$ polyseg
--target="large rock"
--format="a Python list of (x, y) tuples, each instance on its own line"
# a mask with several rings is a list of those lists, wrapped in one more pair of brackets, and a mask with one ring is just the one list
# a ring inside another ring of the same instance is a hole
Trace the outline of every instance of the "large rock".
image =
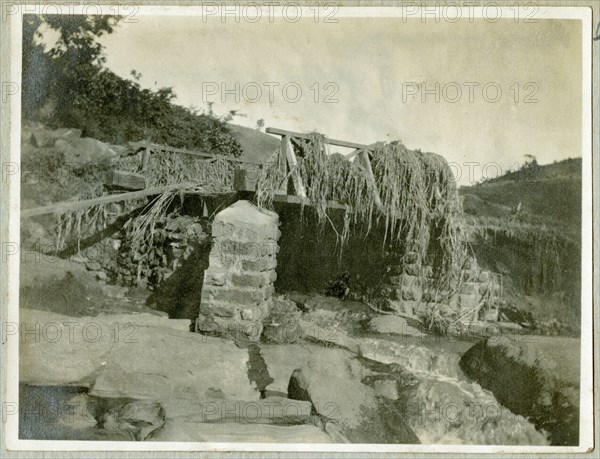
[[(20, 336), (19, 359), (19, 382), (35, 385), (75, 385), (88, 387), (92, 384), (111, 350), (114, 344), (110, 338), (109, 329), (98, 324), (105, 338), (96, 340), (97, 322), (94, 318), (75, 318), (41, 311), (21, 309), (18, 331)], [(118, 324), (122, 328), (125, 324)]]
[(354, 443), (419, 443), (419, 440), (409, 427), (401, 420), (390, 425), (385, 420), (380, 411), (381, 407), (372, 388), (357, 382), (326, 375), (308, 368), (294, 370), (288, 386), (288, 396), (293, 399), (311, 401), (314, 410), (326, 424), (331, 423), (338, 427), (340, 435)]
[(270, 313), (265, 322), (262, 335), (262, 339), (267, 342), (276, 343), (292, 343), (298, 341), (302, 336), (302, 330), (300, 326), (299, 319), (301, 312), (292, 301), (288, 300), (283, 296), (273, 297)]
[(141, 400), (137, 400), (118, 405), (102, 414), (100, 418), (99, 427), (109, 432), (123, 433), (129, 436), (131, 440), (142, 441), (146, 440), (164, 425), (165, 421), (165, 415), (164, 408), (157, 402)]
[(356, 341), (350, 337), (340, 328), (329, 327), (325, 328), (318, 325), (316, 323), (300, 319), (299, 322), (300, 327), (306, 339), (323, 344), (327, 346), (334, 346), (346, 349), (353, 353), (357, 354), (359, 351), (359, 347)]
[(261, 344), (260, 351), (263, 359), (273, 380), (267, 387), (267, 391), (286, 394), (289, 381), (293, 371), (299, 367), (313, 369), (325, 375), (329, 375), (346, 380), (359, 381), (368, 373), (351, 352), (337, 348), (324, 348), (320, 346), (311, 344), (303, 344), (271, 345)]
[(397, 343), (392, 341), (370, 338), (364, 338), (359, 341), (361, 357), (384, 364), (395, 364), (415, 374), (432, 374), (453, 377), (457, 377), (460, 372), (457, 365), (459, 358), (457, 354), (442, 352), (435, 352), (425, 347), (412, 344)]
[(535, 426), (522, 416), (516, 415), (500, 404), (489, 391), (484, 390), (476, 383), (447, 378), (426, 377), (420, 380), (411, 388), (403, 391), (402, 398), (399, 404), (409, 424), (424, 444), (459, 444), (544, 446), (549, 444), (545, 434), (536, 430)]
[(88, 163), (96, 163), (117, 158), (119, 155), (110, 145), (92, 138), (82, 138), (71, 137), (67, 138), (60, 138), (55, 141), (54, 148), (63, 153), (66, 165), (80, 165)]
[(218, 423), (200, 423), (187, 421), (183, 419), (167, 420), (165, 425), (151, 440), (158, 441), (199, 442), (276, 443), (333, 443), (332, 438), (322, 430), (313, 425), (301, 425), (285, 426), (258, 424)]
[[(556, 376), (559, 372), (554, 361), (546, 356), (540, 347), (534, 345), (522, 336), (515, 338), (502, 336), (489, 338), (475, 345), (464, 354), (460, 361), (460, 366), (466, 375), (478, 382), (481, 386), (493, 392), (499, 402), (515, 413), (528, 417), (538, 428), (547, 430), (550, 434), (550, 439), (553, 445), (577, 445), (579, 440), (579, 424), (578, 389), (568, 385)], [(572, 349), (578, 355), (579, 349)], [(579, 360), (575, 355), (571, 358)]]
[(138, 343), (116, 346), (111, 352), (102, 372), (95, 381), (89, 394), (106, 397), (118, 397), (147, 398), (158, 400), (172, 398), (186, 398), (190, 399), (211, 398), (218, 394), (224, 398), (253, 400), (259, 398), (260, 394), (251, 386), (247, 376), (248, 353), (246, 349), (239, 349), (231, 342), (202, 336), (198, 334), (173, 331), (168, 333), (139, 333)]
[(251, 386), (247, 372), (248, 350), (238, 348), (231, 342), (204, 336), (179, 329), (179, 321), (175, 321), (175, 328), (170, 328), (171, 319), (148, 315), (81, 317), (75, 318), (47, 312), (21, 309), (20, 314), (20, 382), (38, 385), (70, 385), (91, 387), (90, 395), (101, 397), (122, 397), (157, 400), (174, 398), (195, 399), (213, 399), (258, 400), (261, 394)]
[(423, 336), (423, 333), (408, 324), (405, 318), (393, 315), (380, 315), (373, 318), (369, 321), (369, 327), (373, 332), (385, 334), (393, 334), (409, 336)]
[(60, 128), (53, 131), (41, 128), (34, 129), (30, 136), (30, 143), (34, 146), (40, 148), (45, 148), (54, 147), (56, 141), (60, 139), (65, 140), (70, 140), (80, 138), (82, 133), (81, 129), (71, 128)]
[(271, 424), (286, 425), (307, 424), (311, 415), (311, 405), (308, 401), (295, 400), (277, 396), (257, 400), (225, 400), (221, 399), (203, 400), (170, 399), (161, 401), (161, 405), (164, 407), (167, 419), (172, 420), (182, 419), (190, 422), (205, 423)]

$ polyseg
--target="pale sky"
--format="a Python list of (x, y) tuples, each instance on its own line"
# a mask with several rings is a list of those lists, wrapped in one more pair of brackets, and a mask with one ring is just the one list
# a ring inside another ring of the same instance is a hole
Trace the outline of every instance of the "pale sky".
[[(508, 19), (493, 23), (478, 20), (453, 23), (394, 18), (339, 18), (337, 25), (304, 19), (297, 23), (259, 21), (255, 24), (229, 21), (223, 25), (219, 18), (138, 16), (138, 23), (121, 23), (112, 35), (103, 38), (110, 69), (127, 79), (134, 69), (142, 74), (141, 85), (150, 88), (173, 87), (181, 105), (205, 107), (203, 100), (213, 100), (216, 113), (238, 110), (247, 116), (235, 118), (234, 123), (252, 127), (262, 118), (268, 126), (303, 132), (315, 130), (334, 138), (369, 144), (376, 141), (401, 139), (408, 148), (438, 153), (455, 164), (497, 162), (505, 170), (528, 154), (536, 156), (541, 164), (581, 155), (581, 92), (582, 88), (581, 27), (578, 21), (541, 19), (536, 23), (514, 22)], [(221, 100), (221, 83), (234, 92), (236, 82), (240, 83), (239, 104), (235, 100), (235, 94), (227, 94), (225, 104)], [(422, 102), (422, 83), (433, 92), (438, 82), (440, 100), (436, 103), (434, 94), (424, 94), (426, 101)], [(323, 99), (335, 88), (337, 103), (324, 103)], [(215, 96), (202, 95), (206, 85), (219, 91)], [(303, 90), (300, 101), (292, 102), (298, 86)], [(463, 168), (460, 184), (468, 184), (467, 169)], [(255, 85), (262, 87), (262, 96), (255, 102)], [(289, 87), (285, 98), (281, 88), (288, 83), (298, 84)], [(273, 102), (269, 101), (269, 83), (273, 83)], [(536, 103), (523, 103), (528, 94)], [(481, 178), (481, 167), (476, 168), (476, 180)], [(240, 90), (248, 83), (246, 97)], [(313, 100), (318, 86), (318, 101)], [(482, 88), (490, 83), (487, 93)]]

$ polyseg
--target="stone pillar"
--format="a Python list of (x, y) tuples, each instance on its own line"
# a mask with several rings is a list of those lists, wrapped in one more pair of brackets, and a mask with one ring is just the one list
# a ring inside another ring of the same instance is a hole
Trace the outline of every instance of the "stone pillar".
[(202, 333), (259, 341), (263, 327), (263, 322), (268, 315), (274, 290), (273, 284), (276, 279), (276, 254), (278, 250), (277, 242), (280, 236), (278, 215), (273, 212), (262, 210), (247, 201), (239, 201), (216, 215), (212, 227), (213, 244), (209, 259), (209, 266), (205, 271), (199, 315), (197, 322), (197, 331)]

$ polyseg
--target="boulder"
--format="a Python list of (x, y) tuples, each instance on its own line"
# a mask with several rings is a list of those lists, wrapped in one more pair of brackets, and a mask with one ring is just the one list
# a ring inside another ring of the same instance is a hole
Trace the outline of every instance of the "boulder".
[(419, 440), (409, 427), (401, 420), (390, 426), (380, 412), (380, 406), (373, 389), (356, 381), (352, 381), (326, 375), (308, 368), (294, 370), (288, 385), (288, 397), (293, 399), (306, 400), (312, 403), (314, 412), (318, 414), (326, 424), (333, 423), (343, 438), (347, 438), (354, 443), (397, 443), (410, 444), (419, 443)]
[(232, 342), (188, 332), (182, 332), (175, 330), (162, 330), (152, 327), (140, 327), (134, 337), (135, 342), (127, 342), (123, 339), (112, 348), (103, 366), (103, 370), (94, 382), (90, 394), (103, 397), (125, 397), (158, 400), (172, 398), (194, 399), (203, 398), (212, 398), (218, 393), (222, 398), (255, 400), (260, 398), (260, 393), (251, 386), (247, 373), (248, 354), (247, 350), (236, 347)]
[[(236, 347), (232, 342), (185, 331), (186, 321), (177, 321), (148, 314), (111, 315), (92, 317), (73, 317), (41, 311), (21, 309), (19, 327), (13, 331), (21, 333), (19, 350), (20, 368), (20, 383), (38, 385), (68, 385), (90, 387), (89, 395), (99, 397), (142, 399), (158, 401), (173, 398), (193, 399), (216, 398), (240, 400), (258, 400), (261, 394), (249, 384), (247, 364), (249, 360), (248, 350)], [(19, 339), (15, 336), (8, 339)]]
[(287, 389), (290, 378), (294, 370), (299, 367), (308, 367), (325, 375), (331, 375), (345, 380), (360, 381), (365, 375), (366, 370), (351, 352), (346, 350), (332, 347), (328, 348), (312, 344), (305, 343), (301, 344), (274, 345), (270, 344), (260, 344), (260, 352), (263, 359), (273, 380), (267, 387), (267, 392), (273, 392), (287, 395)]
[(422, 332), (415, 328), (410, 326), (405, 318), (393, 315), (380, 315), (370, 320), (369, 327), (373, 332), (387, 334), (393, 334), (411, 336), (423, 336)]
[(392, 400), (397, 400), (399, 397), (397, 386), (397, 381), (393, 379), (381, 379), (373, 381), (373, 388), (377, 396), (383, 397)]
[(425, 347), (412, 344), (402, 344), (386, 340), (370, 338), (363, 338), (359, 342), (361, 356), (367, 359), (384, 364), (395, 364), (410, 372), (417, 374), (430, 374), (453, 377), (457, 377), (460, 371), (457, 367), (457, 363), (459, 358), (458, 354), (443, 352), (435, 352)]
[(269, 315), (265, 321), (263, 330), (262, 339), (267, 342), (278, 343), (294, 343), (302, 337), (302, 330), (300, 326), (299, 319), (301, 312), (293, 302), (283, 297), (278, 296), (272, 299), (272, 304)]
[(131, 440), (139, 441), (143, 441), (147, 439), (165, 424), (165, 412), (163, 407), (158, 403), (152, 401), (140, 400), (137, 400), (116, 405), (101, 415), (98, 426), (109, 432), (123, 433), (129, 436)]
[[(557, 377), (558, 372), (554, 361), (548, 358), (540, 348), (527, 340), (524, 336), (514, 337), (500, 336), (489, 338), (476, 344), (465, 353), (460, 361), (460, 366), (466, 375), (493, 393), (500, 403), (515, 413), (528, 417), (540, 429), (548, 430), (552, 445), (577, 445), (579, 441), (579, 418), (578, 395), (574, 396), (574, 391)], [(579, 349), (573, 351), (579, 353)]]
[(549, 444), (545, 434), (536, 430), (535, 426), (524, 417), (514, 414), (500, 404), (489, 391), (484, 390), (476, 383), (452, 379), (429, 378), (425, 377), (402, 394), (402, 398), (398, 403), (408, 422), (424, 444), (459, 444), (544, 446)]
[(191, 422), (184, 419), (168, 420), (165, 425), (151, 440), (156, 441), (201, 442), (268, 443), (311, 443), (320, 444), (333, 442), (330, 436), (314, 425), (301, 425), (285, 426), (260, 424), (214, 423), (205, 423)]
[(102, 267), (99, 262), (93, 261), (89, 261), (85, 263), (86, 269), (90, 271), (99, 271), (103, 268)]
[(161, 400), (161, 404), (164, 408), (168, 420), (184, 419), (188, 421), (203, 423), (225, 423), (295, 425), (308, 423), (311, 415), (312, 406), (308, 401), (294, 400), (278, 396), (274, 396), (259, 400), (224, 400), (220, 399), (204, 400), (189, 400), (177, 399)]
[(356, 341), (339, 328), (328, 327), (328, 328), (321, 327), (313, 322), (311, 322), (301, 319), (299, 321), (300, 326), (305, 338), (315, 342), (321, 343), (327, 346), (334, 346), (346, 349), (355, 354), (359, 352), (359, 347)]
[(61, 139), (64, 140), (68, 140), (80, 138), (82, 133), (81, 129), (69, 128), (61, 128), (53, 131), (44, 129), (34, 129), (30, 137), (30, 143), (34, 146), (40, 148), (47, 148), (54, 147), (57, 140)]
[(69, 165), (80, 165), (92, 162), (96, 163), (103, 160), (111, 160), (118, 157), (118, 153), (113, 150), (110, 145), (92, 138), (58, 138), (54, 144), (54, 148), (64, 155), (65, 163)]

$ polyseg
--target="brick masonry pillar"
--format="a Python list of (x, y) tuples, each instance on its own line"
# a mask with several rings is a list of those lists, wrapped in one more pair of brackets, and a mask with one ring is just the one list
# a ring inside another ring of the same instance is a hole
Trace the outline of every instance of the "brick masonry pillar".
[(276, 255), (279, 249), (277, 242), (280, 236), (278, 214), (261, 209), (247, 201), (239, 201), (216, 215), (212, 227), (213, 244), (209, 258), (209, 266), (205, 272), (197, 328), (202, 333), (258, 341), (261, 335), (264, 321), (269, 314), (276, 276)]

